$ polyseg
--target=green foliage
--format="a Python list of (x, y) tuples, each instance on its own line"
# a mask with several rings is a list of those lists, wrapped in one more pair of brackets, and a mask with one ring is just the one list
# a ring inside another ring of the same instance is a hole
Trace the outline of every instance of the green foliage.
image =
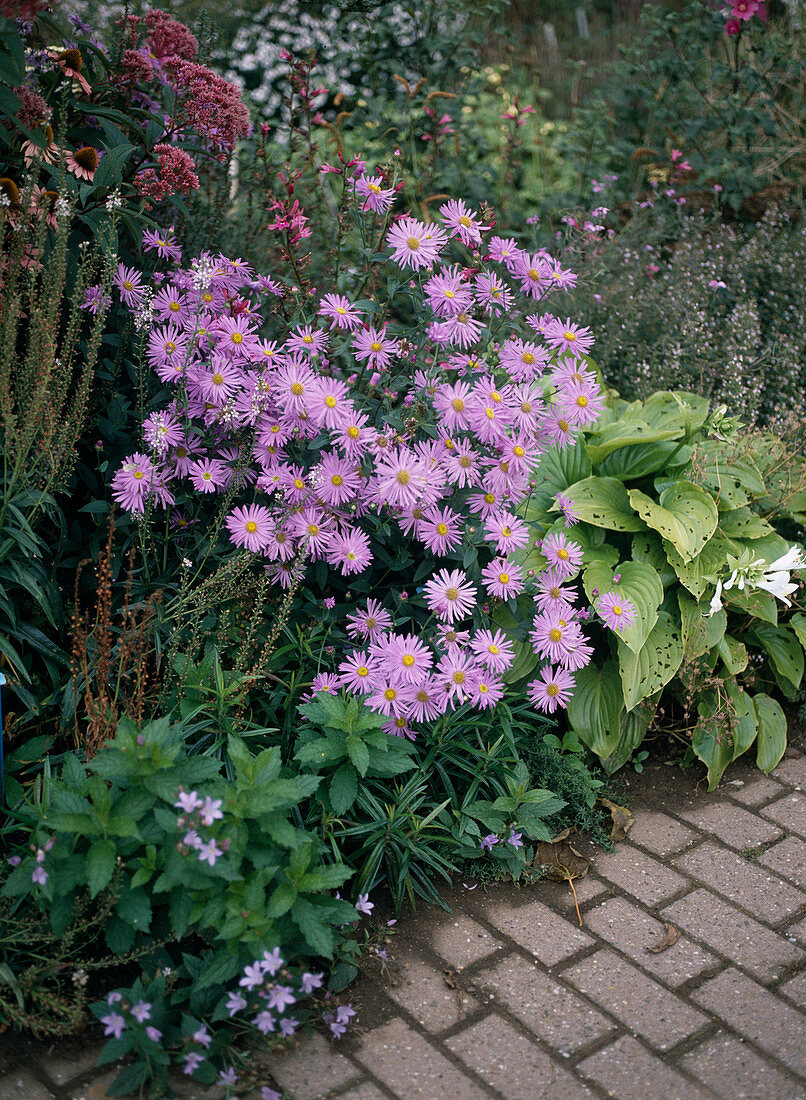
[[(793, 699), (804, 674), (804, 629), (800, 612), (786, 622), (771, 591), (735, 583), (753, 562), (771, 564), (786, 553), (790, 543), (778, 533), (800, 523), (806, 462), (773, 433), (723, 434), (719, 412), (709, 413), (708, 402), (694, 394), (667, 391), (628, 403), (614, 396), (601, 419), (558, 464), (553, 458), (536, 470), (536, 491), (524, 513), (526, 517), (550, 523), (551, 498), (562, 489), (581, 518), (573, 536), (584, 547), (583, 588), (592, 605), (603, 592), (615, 591), (636, 605), (636, 621), (620, 633), (601, 636), (610, 657), (579, 671), (567, 714), (573, 730), (611, 772), (625, 763), (640, 744), (659, 702), (678, 707), (682, 717), (693, 716), (692, 750), (708, 766), (709, 784), (713, 789), (729, 762), (758, 742), (758, 765), (768, 772), (782, 756), (786, 743), (786, 726), (780, 706), (763, 687)], [(733, 584), (723, 592), (725, 606), (714, 611), (709, 598), (718, 580), (727, 583), (733, 570)]]
[[(22, 928), (26, 914), (37, 927), (36, 937), (81, 938), (87, 898), (103, 911), (101, 956), (112, 954), (105, 966), (137, 959), (152, 982), (161, 966), (175, 966), (180, 976), (166, 996), (165, 1013), (224, 1012), (224, 997), (232, 978), (264, 951), (279, 947), (287, 961), (333, 957), (342, 938), (339, 927), (356, 920), (355, 907), (331, 894), (351, 876), (350, 867), (328, 857), (317, 836), (298, 825), (299, 813), (321, 783), (317, 775), (293, 775), (282, 767), (277, 746), (252, 755), (244, 742), (231, 735), (227, 751), (234, 778), (224, 779), (218, 759), (186, 755), (183, 726), (162, 718), (141, 728), (123, 718), (114, 739), (85, 767), (75, 755), (66, 756), (59, 776), (48, 774), (39, 781), (36, 798), (23, 803), (14, 814), (31, 843), (20, 863), (3, 876), (0, 894), (5, 915)], [(24, 997), (26, 1014), (48, 984), (64, 996), (63, 959), (58, 952), (51, 965), (43, 967), (26, 953), (25, 935), (4, 940), (2, 961)], [(196, 792), (207, 808), (198, 819), (177, 807), (183, 793)], [(15, 1002), (1, 987), (0, 1004), (6, 1023), (14, 1019)], [(99, 965), (89, 942), (82, 940), (85, 967)], [(52, 1018), (44, 1027), (59, 1030)]]

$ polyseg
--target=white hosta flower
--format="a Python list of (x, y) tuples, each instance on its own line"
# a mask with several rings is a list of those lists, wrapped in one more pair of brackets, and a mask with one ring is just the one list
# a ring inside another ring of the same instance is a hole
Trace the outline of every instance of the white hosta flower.
[(787, 598), (798, 588), (798, 584), (790, 582), (790, 572), (784, 570), (773, 572), (765, 572), (764, 576), (756, 582), (756, 586), (769, 592), (790, 607), (792, 602)]
[(763, 558), (755, 558), (752, 552), (745, 550), (740, 560), (728, 555), (728, 566), (732, 571), (727, 581), (717, 580), (716, 589), (710, 604), (709, 615), (713, 615), (723, 607), (721, 593), (735, 587), (741, 591), (759, 588), (769, 592), (788, 606), (792, 605), (788, 597), (797, 589), (798, 584), (791, 582), (790, 571), (806, 568), (806, 558), (802, 549), (792, 545), (787, 552), (769, 565)]

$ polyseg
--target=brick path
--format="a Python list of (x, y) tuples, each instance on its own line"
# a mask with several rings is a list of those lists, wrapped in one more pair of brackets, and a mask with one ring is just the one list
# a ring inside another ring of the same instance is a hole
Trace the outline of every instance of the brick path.
[[(531, 887), (461, 890), (450, 914), (430, 906), (401, 922), (401, 936), (392, 946), (398, 980), (364, 976), (354, 992), (361, 1027), (335, 1046), (319, 1035), (301, 1038), (289, 1051), (269, 1058), (266, 1082), (282, 1087), (292, 1100), (576, 1100), (609, 1096), (624, 1100), (806, 1100), (806, 756), (786, 758), (769, 779), (748, 767), (733, 771), (715, 795), (697, 795), (691, 777), (681, 777), (680, 790), (658, 807), (642, 811), (640, 795), (632, 807), (637, 818), (627, 840), (610, 853), (597, 852), (592, 873), (576, 884), (584, 926), (579, 928), (568, 885), (543, 882)], [(0, 1100), (100, 1100), (112, 1075), (92, 1069), (93, 1054), (72, 1065), (45, 1049), (29, 1068), (0, 1079)], [(645, 950), (663, 936), (665, 921), (681, 932), (676, 944), (657, 954)], [(201, 1099), (200, 1087), (184, 1081), (181, 1096)]]

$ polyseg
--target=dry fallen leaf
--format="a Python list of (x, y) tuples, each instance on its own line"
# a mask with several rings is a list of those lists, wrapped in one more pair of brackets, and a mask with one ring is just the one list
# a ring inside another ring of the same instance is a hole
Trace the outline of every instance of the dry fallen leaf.
[(567, 840), (568, 831), (551, 842), (537, 842), (534, 863), (547, 869), (547, 877), (555, 881), (566, 881), (583, 877), (587, 874), (592, 862), (575, 849)]
[(668, 922), (664, 922), (664, 934), (658, 942), (645, 948), (646, 951), (652, 953), (659, 953), (674, 945), (678, 940), (680, 936), (679, 930)]
[(447, 986), (452, 989), (459, 989), (458, 980), (458, 976), (453, 968), (447, 967), (443, 969), (444, 980)]
[(617, 805), (607, 798), (601, 798), (601, 803), (606, 809), (610, 810), (613, 823), (611, 831), (611, 840), (615, 843), (625, 839), (635, 820), (634, 816), (628, 808)]

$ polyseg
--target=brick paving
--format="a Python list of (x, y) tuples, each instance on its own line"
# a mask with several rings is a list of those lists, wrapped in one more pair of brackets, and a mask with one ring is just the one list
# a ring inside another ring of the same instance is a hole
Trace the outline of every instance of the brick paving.
[[(680, 776), (679, 790), (643, 808), (640, 790), (632, 806), (636, 825), (613, 852), (596, 852), (590, 874), (576, 884), (583, 923), (580, 929), (570, 888), (560, 883), (455, 890), (449, 912), (429, 906), (401, 919), (390, 979), (376, 971), (364, 974), (351, 994), (359, 1013), (359, 1027), (336, 1045), (319, 1035), (303, 1037), (265, 1059), (265, 1082), (293, 1100), (651, 1100), (806, 1100), (806, 756), (792, 755), (768, 778), (748, 767), (735, 769), (715, 794), (698, 794), (690, 776)], [(73, 1057), (44, 1046), (18, 1070), (0, 1077), (0, 1100), (100, 1100), (116, 1071), (96, 1068), (91, 1047)], [(215, 1100), (217, 1093), (184, 1080), (175, 1087), (185, 1100)], [(669, 923), (680, 933), (675, 943), (657, 954), (646, 949), (661, 943)], [(652, 786), (651, 768), (635, 785)]]

